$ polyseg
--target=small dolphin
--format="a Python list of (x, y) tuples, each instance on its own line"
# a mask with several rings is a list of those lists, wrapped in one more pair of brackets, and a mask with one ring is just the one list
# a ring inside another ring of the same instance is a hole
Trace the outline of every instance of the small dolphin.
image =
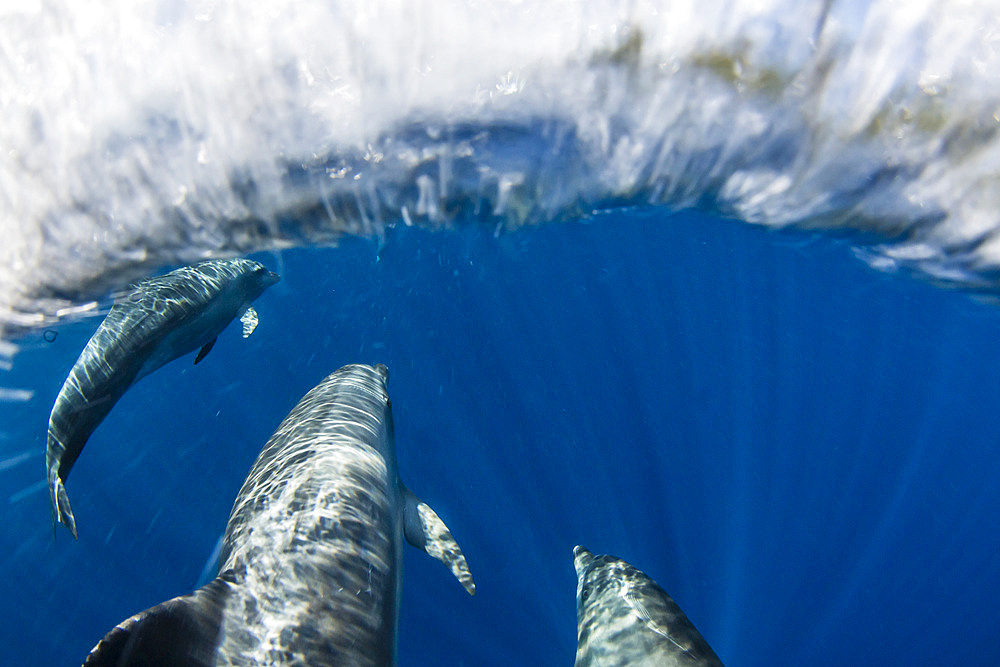
[(704, 666), (721, 667), (722, 663), (675, 602), (653, 579), (621, 559), (607, 555), (595, 556), (584, 547), (578, 546), (573, 550), (577, 577), (578, 646), (575, 665), (579, 667), (657, 667)]
[(471, 595), (476, 590), (464, 556), (445, 524), (398, 480), (391, 409), (386, 387), (388, 372), (385, 366), (348, 365), (333, 373), (303, 397), (264, 446), (235, 501), (224, 536), (218, 578), (193, 593), (155, 606), (122, 622), (100, 641), (85, 661), (84, 665), (235, 665), (384, 666), (395, 665), (403, 539), (446, 564)]
[(255, 261), (244, 259), (206, 261), (137, 283), (118, 299), (77, 360), (58, 394), (49, 419), (46, 464), (54, 520), (63, 523), (77, 537), (76, 525), (65, 488), (66, 479), (89, 437), (129, 387), (138, 380), (176, 358), (200, 348), (194, 363), (199, 363), (211, 349), (222, 330), (236, 317), (242, 317), (245, 338), (252, 332), (258, 317), (250, 304), (280, 277)]

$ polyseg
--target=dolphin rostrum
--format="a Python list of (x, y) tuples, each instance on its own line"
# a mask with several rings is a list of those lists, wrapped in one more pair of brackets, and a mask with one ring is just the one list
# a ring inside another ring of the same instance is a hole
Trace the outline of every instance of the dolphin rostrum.
[(578, 644), (575, 667), (673, 667), (690, 666), (723, 667), (720, 660), (671, 597), (648, 576), (625, 561), (609, 555), (596, 556), (582, 546), (574, 548), (574, 560), (578, 578), (577, 594)]
[(397, 623), (401, 589), (402, 539), (445, 563), (471, 595), (476, 589), (462, 552), (441, 519), (402, 484), (398, 476), (391, 409), (386, 387), (388, 372), (385, 366), (348, 365), (333, 373), (303, 397), (263, 447), (234, 503), (223, 541), (218, 578), (193, 593), (155, 606), (122, 622), (98, 643), (84, 665), (232, 665), (387, 666), (395, 664)]
[(250, 303), (280, 278), (255, 261), (244, 259), (206, 261), (137, 283), (120, 296), (75, 363), (57, 397), (49, 419), (46, 458), (47, 475), (54, 521), (62, 522), (77, 537), (76, 524), (65, 488), (66, 479), (89, 437), (129, 387), (138, 380), (176, 358), (200, 348), (194, 363), (200, 362), (210, 350), (219, 334), (235, 317), (242, 317), (245, 337), (251, 333), (258, 318)]

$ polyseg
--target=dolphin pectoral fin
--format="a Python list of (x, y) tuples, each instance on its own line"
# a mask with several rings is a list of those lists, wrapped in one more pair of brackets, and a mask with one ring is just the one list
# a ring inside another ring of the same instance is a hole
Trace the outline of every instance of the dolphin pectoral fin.
[(64, 524), (70, 531), (74, 539), (78, 539), (78, 535), (74, 517), (65, 488), (63, 480), (56, 475), (49, 480), (52, 507), (53, 521), (53, 525), (57, 522)]
[(195, 365), (205, 358), (209, 352), (210, 352), (217, 340), (217, 336), (210, 341), (201, 348), (194, 361)]
[(404, 486), (402, 490), (404, 497), (404, 533), (408, 542), (449, 567), (454, 575), (471, 596), (475, 594), (475, 584), (462, 551), (445, 524), (432, 509)]
[(242, 324), (242, 335), (244, 339), (250, 336), (257, 326), (259, 321), (258, 314), (252, 306), (248, 306), (240, 319)]
[(231, 583), (218, 578), (193, 593), (169, 600), (137, 614), (117, 625), (92, 649), (83, 663), (84, 667), (156, 665), (188, 665), (206, 667), (216, 664), (216, 654), (225, 602)]

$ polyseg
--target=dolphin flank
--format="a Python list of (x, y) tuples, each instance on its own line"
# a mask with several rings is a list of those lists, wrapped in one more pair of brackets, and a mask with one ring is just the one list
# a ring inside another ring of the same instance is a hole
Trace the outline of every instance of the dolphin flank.
[(722, 667), (721, 661), (672, 598), (647, 575), (623, 560), (609, 555), (596, 556), (582, 546), (574, 548), (574, 560), (577, 576), (578, 645), (575, 667)]
[(77, 537), (75, 520), (65, 488), (66, 479), (89, 437), (129, 387), (138, 380), (176, 358), (200, 348), (194, 363), (200, 362), (210, 350), (219, 334), (236, 317), (244, 318), (244, 338), (258, 321), (250, 303), (277, 281), (280, 277), (255, 261), (242, 259), (207, 261), (139, 282), (120, 296), (75, 363), (57, 397), (49, 419), (46, 458), (47, 476), (51, 497), (53, 520), (63, 523)]
[(157, 605), (122, 622), (101, 640), (86, 659), (85, 665), (231, 665), (388, 666), (395, 665), (403, 539), (446, 564), (471, 595), (476, 589), (462, 552), (441, 519), (405, 487), (398, 477), (390, 402), (386, 391), (386, 366), (348, 365), (333, 373), (303, 397), (263, 447), (235, 501), (224, 536), (218, 578), (193, 593)]

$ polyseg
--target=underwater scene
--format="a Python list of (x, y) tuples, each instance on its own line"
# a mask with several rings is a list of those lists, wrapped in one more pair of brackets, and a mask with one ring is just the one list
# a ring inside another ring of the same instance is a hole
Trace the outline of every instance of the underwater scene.
[(0, 7), (0, 485), (3, 660), (8, 665), (127, 664), (671, 665), (1000, 664), (1000, 375), (1000, 242), (1000, 14), (989, 2), (787, 1), (484, 2), (164, 1), (85, 3), (51, 0)]

